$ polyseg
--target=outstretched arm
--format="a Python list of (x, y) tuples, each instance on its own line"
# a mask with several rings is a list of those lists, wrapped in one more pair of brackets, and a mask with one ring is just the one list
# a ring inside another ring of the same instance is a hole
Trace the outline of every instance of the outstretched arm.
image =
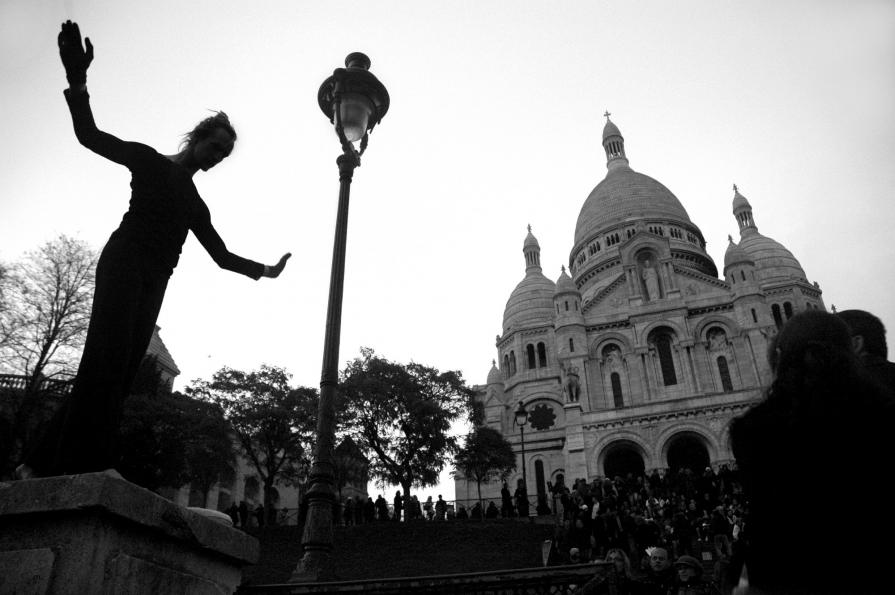
[(86, 89), (86, 73), (94, 55), (93, 46), (89, 38), (85, 38), (86, 50), (82, 46), (81, 36), (78, 25), (69, 20), (62, 24), (58, 39), (60, 57), (66, 72), (69, 88), (65, 90), (65, 96), (71, 113), (76, 136), (82, 145), (102, 156), (117, 163), (130, 167), (142, 145), (123, 141), (112, 135), (97, 129), (89, 103), (89, 95)]
[(261, 277), (277, 278), (285, 267), (287, 261), (291, 257), (291, 253), (287, 253), (282, 256), (276, 265), (264, 265), (244, 258), (229, 251), (211, 223), (207, 209), (200, 217), (198, 222), (192, 229), (197, 238), (212, 258), (221, 268), (242, 274), (257, 280)]

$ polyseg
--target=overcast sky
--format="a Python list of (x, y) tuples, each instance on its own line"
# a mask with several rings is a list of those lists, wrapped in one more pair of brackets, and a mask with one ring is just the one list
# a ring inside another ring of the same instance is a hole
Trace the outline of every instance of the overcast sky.
[(469, 383), (485, 382), (507, 298), (525, 273), (522, 246), (528, 223), (541, 244), (544, 274), (555, 280), (568, 259), (579, 209), (606, 171), (601, 134), (607, 108), (624, 136), (630, 166), (668, 186), (701, 229), (720, 272), (729, 234), (739, 239), (731, 208), (733, 182), (751, 202), (758, 230), (792, 250), (811, 280), (820, 284), (827, 307), (869, 309), (895, 330), (893, 259), (895, 120), (895, 4), (888, 0), (561, 2), (506, 0), (361, 2), (128, 0), (0, 0), (0, 260), (9, 261), (63, 232), (101, 248), (127, 208), (129, 172), (77, 145), (62, 92), (66, 84), (55, 43), (60, 23), (70, 17), (93, 42), (97, 53), (87, 79), (98, 127), (127, 140), (141, 141), (167, 154), (176, 152), (181, 135), (215, 108), (228, 112), (240, 138), (230, 159), (194, 179), (231, 251), (271, 265), (286, 250), (294, 255), (281, 278), (256, 281), (218, 269), (192, 236), (187, 240), (158, 321), (163, 339), (182, 371), (176, 389), (226, 366), (251, 370), (263, 363), (287, 367), (297, 384), (316, 386), (319, 382), (338, 183), (338, 141), (316, 102), (318, 86), (353, 51), (364, 51), (391, 95), (391, 110), (372, 135), (352, 188), (340, 360), (347, 361), (368, 345), (387, 358), (461, 370)]

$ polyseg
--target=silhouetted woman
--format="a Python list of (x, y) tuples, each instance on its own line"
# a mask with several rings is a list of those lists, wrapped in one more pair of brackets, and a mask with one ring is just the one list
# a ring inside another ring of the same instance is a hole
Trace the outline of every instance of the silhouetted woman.
[(73, 391), (51, 422), (41, 441), (34, 445), (17, 471), (20, 477), (41, 476), (101, 471), (117, 465), (117, 437), (123, 405), (151, 337), (169, 278), (177, 263), (187, 233), (191, 230), (219, 267), (254, 278), (279, 276), (290, 254), (284, 255), (275, 266), (263, 265), (230, 253), (211, 223), (209, 211), (191, 179), (198, 170), (207, 171), (229, 155), (237, 136), (225, 113), (220, 112), (200, 122), (187, 137), (182, 151), (168, 157), (143, 144), (124, 141), (96, 128), (86, 88), (86, 71), (93, 58), (93, 46), (88, 38), (84, 51), (78, 25), (67, 20), (57, 39), (69, 86), (65, 93), (78, 141), (92, 151), (131, 170), (131, 203), (121, 222), (104, 247), (97, 265), (94, 301), (89, 328)]
[[(731, 423), (731, 443), (749, 505), (746, 566), (750, 587), (762, 593), (866, 593), (881, 589), (891, 593), (885, 559), (890, 556), (888, 548), (875, 545), (877, 536), (895, 535), (895, 524), (887, 506), (867, 508), (865, 490), (847, 489), (830, 498), (819, 488), (840, 477), (850, 486), (865, 485), (883, 469), (891, 468), (894, 451), (892, 437), (895, 420), (892, 402), (865, 376), (853, 354), (848, 328), (837, 316), (818, 311), (807, 311), (790, 319), (776, 337), (769, 357), (775, 376), (764, 401)], [(844, 561), (830, 553), (845, 547), (854, 553), (854, 560)]]

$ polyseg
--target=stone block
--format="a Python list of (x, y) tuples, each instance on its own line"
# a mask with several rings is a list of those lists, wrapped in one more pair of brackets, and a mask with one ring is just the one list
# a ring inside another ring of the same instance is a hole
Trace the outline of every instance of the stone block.
[(251, 536), (175, 504), (149, 491), (106, 473), (85, 474), (0, 483), (0, 593), (81, 595), (89, 593), (170, 594), (232, 594), (241, 583), (242, 567), (257, 562), (260, 544)]

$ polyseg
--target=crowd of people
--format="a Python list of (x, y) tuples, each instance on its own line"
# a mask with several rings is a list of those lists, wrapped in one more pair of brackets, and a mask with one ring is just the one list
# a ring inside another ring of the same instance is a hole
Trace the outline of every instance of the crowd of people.
[(558, 542), (562, 552), (574, 552), (582, 561), (603, 559), (610, 550), (624, 551), (636, 570), (646, 567), (648, 549), (661, 546), (676, 558), (686, 555), (700, 556), (703, 550), (711, 551), (715, 560), (728, 560), (734, 555), (734, 546), (742, 540), (746, 505), (736, 466), (724, 464), (716, 472), (710, 465), (698, 474), (687, 468), (665, 473), (658, 470), (638, 475), (629, 472), (626, 477), (598, 478), (589, 482), (578, 478), (571, 487), (560, 484), (551, 487), (558, 500), (562, 521)]

